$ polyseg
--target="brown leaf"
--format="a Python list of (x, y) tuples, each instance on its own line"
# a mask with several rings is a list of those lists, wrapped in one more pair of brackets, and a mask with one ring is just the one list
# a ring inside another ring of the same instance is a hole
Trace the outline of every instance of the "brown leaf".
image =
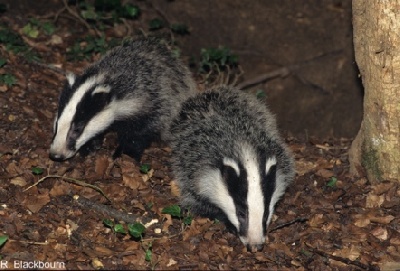
[(29, 201), (26, 205), (26, 206), (32, 213), (36, 213), (45, 205), (49, 202), (50, 202), (50, 198), (48, 193), (42, 193), (44, 194), (40, 194), (33, 198), (34, 197), (30, 197), (27, 201)]
[(358, 227), (365, 227), (371, 223), (370, 219), (366, 216), (361, 214), (357, 214), (353, 216), (355, 220), (354, 225), (356, 225)]
[(380, 224), (389, 224), (395, 217), (391, 215), (389, 215), (382, 217), (371, 216), (373, 215), (369, 216), (368, 216), (371, 222), (374, 222)]
[(327, 169), (322, 168), (318, 170), (315, 174), (318, 176), (325, 178), (329, 178), (333, 176), (334, 176), (333, 172), (334, 171), (330, 170)]
[(369, 208), (373, 208), (380, 207), (383, 203), (385, 199), (384, 195), (380, 195), (380, 196), (370, 193), (369, 193), (366, 198), (366, 207)]
[(308, 222), (308, 224), (312, 227), (319, 227), (325, 222), (324, 218), (324, 214), (316, 214), (312, 216)]
[(108, 169), (109, 163), (108, 158), (105, 156), (99, 156), (101, 157), (97, 157), (95, 163), (95, 172), (97, 175), (102, 177), (106, 173), (107, 167)]
[(27, 185), (27, 182), (23, 177), (19, 176), (20, 177), (16, 177), (10, 180), (10, 183), (17, 186), (21, 186), (22, 187)]
[(377, 227), (371, 231), (371, 234), (375, 236), (377, 238), (383, 241), (388, 239), (388, 232), (386, 228), (381, 227)]

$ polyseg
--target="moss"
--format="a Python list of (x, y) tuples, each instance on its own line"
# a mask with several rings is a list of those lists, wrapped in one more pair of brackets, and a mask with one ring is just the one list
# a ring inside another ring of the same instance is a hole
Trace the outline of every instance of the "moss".
[(368, 171), (368, 175), (371, 176), (375, 177), (376, 179), (381, 180), (382, 178), (382, 172), (379, 166), (379, 161), (378, 154), (377, 150), (371, 147), (366, 147), (368, 146), (364, 143), (362, 147), (362, 159), (361, 163), (364, 168)]

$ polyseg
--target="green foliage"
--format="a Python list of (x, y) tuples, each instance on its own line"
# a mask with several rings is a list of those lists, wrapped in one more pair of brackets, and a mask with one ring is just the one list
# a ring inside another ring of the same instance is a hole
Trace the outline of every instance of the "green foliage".
[(190, 32), (187, 26), (187, 25), (179, 23), (175, 24), (172, 24), (170, 27), (172, 31), (173, 32), (179, 35), (186, 35), (190, 34)]
[(181, 209), (180, 206), (176, 205), (172, 205), (170, 206), (164, 207), (161, 212), (163, 214), (170, 214), (172, 216), (180, 218), (182, 217), (181, 213)]
[(128, 226), (129, 234), (135, 238), (141, 238), (142, 236), (145, 232), (146, 228), (140, 223), (136, 223), (132, 224), (128, 224)]
[(14, 75), (10, 74), (0, 74), (0, 85), (4, 84), (8, 86), (11, 86), (15, 84), (17, 80), (16, 79)]
[(147, 164), (141, 164), (140, 168), (140, 172), (144, 174), (146, 174), (150, 171), (151, 167), (151, 165)]
[(145, 248), (145, 260), (149, 262), (153, 261), (152, 260), (152, 243), (150, 243), (147, 248), (146, 250)]
[(257, 99), (261, 99), (261, 100), (266, 98), (266, 94), (263, 90), (259, 89), (256, 91), (256, 95)]
[(115, 223), (110, 219), (105, 219), (104, 218), (103, 223), (106, 227), (110, 228), (116, 233), (124, 234), (125, 235), (129, 233), (132, 237), (137, 238), (141, 238), (142, 236), (145, 232), (146, 228), (140, 223), (129, 224), (125, 226), (125, 225), (119, 223)]
[(201, 56), (199, 69), (200, 73), (208, 73), (211, 71), (216, 71), (225, 70), (226, 66), (230, 66), (234, 67), (238, 65), (238, 59), (237, 55), (232, 54), (229, 48), (225, 47), (220, 47), (218, 48), (207, 48), (209, 49), (202, 48), (200, 55)]
[(95, 0), (94, 4), (88, 1), (81, 1), (78, 6), (80, 16), (87, 21), (94, 24), (101, 29), (103, 29), (108, 25), (113, 26), (113, 24), (121, 22), (121, 19), (134, 19), (138, 18), (141, 12), (139, 7), (128, 3), (123, 5), (121, 0)]
[(94, 36), (88, 36), (83, 39), (79, 39), (73, 46), (67, 49), (67, 60), (81, 60), (85, 59), (87, 60), (91, 58), (93, 54), (97, 54), (98, 53), (103, 54), (110, 49), (121, 43), (121, 40), (115, 39), (105, 40), (104, 36), (99, 38)]
[(0, 57), (0, 68), (2, 68), (7, 62), (7, 60), (3, 58)]
[(162, 209), (161, 213), (164, 214), (168, 214), (172, 216), (172, 217), (176, 217), (182, 219), (182, 221), (185, 225), (189, 225), (192, 223), (193, 217), (189, 214), (188, 214), (184, 216), (180, 207), (181, 206), (175, 205), (170, 205), (172, 206), (168, 206)]
[(31, 18), (33, 19), (30, 19), (29, 23), (25, 25), (22, 29), (22, 32), (27, 36), (31, 38), (37, 38), (41, 32), (47, 35), (51, 35), (55, 32), (56, 28), (54, 24), (50, 22), (45, 22), (47, 21), (42, 22), (35, 18)]
[(44, 170), (43, 168), (37, 167), (33, 167), (31, 170), (34, 175), (39, 175), (43, 174)]
[(158, 18), (156, 18), (152, 19), (149, 23), (149, 30), (151, 31), (158, 30), (164, 27), (165, 26), (165, 22), (162, 20)]
[[(18, 55), (22, 56), (28, 60), (29, 61), (38, 61), (39, 59), (38, 55), (25, 43), (19, 34), (13, 31), (4, 25), (0, 25), (0, 44), (2, 44), (5, 46), (6, 50)], [(12, 80), (12, 78), (8, 78), (5, 80)]]
[(337, 182), (337, 178), (335, 177), (331, 177), (329, 181), (326, 185), (327, 187), (331, 187), (331, 188), (335, 187)]
[(6, 235), (2, 235), (4, 236), (0, 236), (0, 248), (7, 242), (8, 238), (8, 236)]

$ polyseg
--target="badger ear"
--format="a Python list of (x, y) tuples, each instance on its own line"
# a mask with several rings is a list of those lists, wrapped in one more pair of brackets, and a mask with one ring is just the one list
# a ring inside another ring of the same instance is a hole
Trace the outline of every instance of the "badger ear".
[(96, 86), (92, 93), (92, 97), (94, 94), (101, 93), (109, 93), (111, 90), (111, 86), (109, 85), (100, 85)]
[(270, 157), (269, 157), (266, 159), (265, 172), (266, 175), (272, 174), (275, 175), (276, 169), (276, 162), (277, 164), (276, 157), (274, 156)]
[(69, 85), (72, 87), (75, 82), (76, 78), (76, 75), (75, 74), (71, 72), (67, 72), (66, 77)]
[(240, 176), (240, 171), (238, 163), (233, 159), (225, 157), (224, 156), (222, 163), (224, 167), (225, 168), (229, 168), (233, 169), (237, 176)]

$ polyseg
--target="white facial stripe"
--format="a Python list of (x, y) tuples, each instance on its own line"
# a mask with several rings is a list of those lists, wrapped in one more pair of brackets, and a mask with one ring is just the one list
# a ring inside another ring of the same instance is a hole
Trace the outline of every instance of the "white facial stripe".
[(61, 115), (57, 121), (57, 133), (51, 145), (50, 150), (53, 153), (66, 156), (66, 159), (70, 157), (75, 154), (67, 149), (67, 135), (72, 122), (74, 116), (75, 116), (77, 104), (81, 101), (83, 97), (87, 92), (93, 85), (97, 84), (103, 80), (103, 76), (96, 76), (88, 79), (81, 85), (77, 89), (64, 109)]
[(199, 194), (206, 197), (213, 203), (224, 211), (228, 218), (230, 222), (234, 225), (236, 229), (239, 229), (239, 223), (238, 218), (236, 214), (236, 208), (233, 199), (230, 195), (226, 186), (224, 183), (220, 170), (214, 169), (209, 169), (206, 174), (202, 176), (198, 183), (199, 185)]
[(245, 169), (247, 173), (248, 189), (247, 194), (248, 216), (248, 230), (247, 235), (242, 239), (247, 241), (249, 245), (263, 243), (265, 240), (263, 232), (263, 226), (264, 204), (264, 197), (262, 191), (260, 173), (256, 154), (252, 147), (247, 144), (243, 144), (242, 149), (242, 162)]
[(111, 86), (107, 85), (99, 85), (99, 87), (98, 85), (92, 93), (92, 96), (97, 93), (109, 93), (111, 90)]
[(240, 177), (240, 172), (238, 164), (236, 161), (230, 158), (224, 157), (223, 160), (223, 164), (226, 166), (228, 166), (234, 169), (238, 177), (239, 175)]
[(87, 141), (91, 139), (96, 135), (104, 131), (116, 120), (122, 119), (128, 117), (137, 113), (142, 109), (143, 101), (136, 99), (129, 100), (115, 100), (110, 103), (105, 109), (101, 111), (90, 120), (87, 124), (84, 130), (81, 135), (77, 140), (76, 145), (76, 149), (81, 148)]

